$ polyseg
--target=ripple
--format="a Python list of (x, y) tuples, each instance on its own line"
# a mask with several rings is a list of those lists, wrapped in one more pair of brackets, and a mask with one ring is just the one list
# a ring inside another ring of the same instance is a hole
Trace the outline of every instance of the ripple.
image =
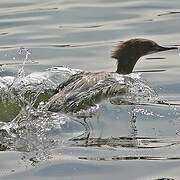
[(111, 160), (120, 161), (126, 161), (131, 160), (129, 161), (136, 160), (143, 160), (141, 161), (147, 160), (151, 160), (160, 161), (165, 160), (163, 161), (170, 160), (180, 160), (180, 157), (169, 157), (153, 156), (121, 156), (123, 157), (119, 156), (120, 157), (116, 156), (118, 157), (93, 157), (95, 158), (91, 157), (79, 157), (79, 159), (84, 160), (89, 160), (104, 161), (113, 161)]
[(159, 16), (164, 16), (169, 15), (180, 14), (180, 12), (176, 11), (170, 11), (172, 12), (163, 13), (156, 15)]
[(112, 137), (104, 139), (102, 138), (92, 138), (86, 137), (88, 138), (77, 139), (79, 138), (74, 138), (72, 144), (72, 145), (76, 146), (87, 147), (109, 147), (118, 148), (122, 147), (131, 148), (140, 148), (145, 149), (150, 148), (148, 149), (157, 148), (161, 148), (178, 145), (180, 144), (180, 142), (179, 138), (159, 138), (141, 137), (124, 137), (114, 138)]

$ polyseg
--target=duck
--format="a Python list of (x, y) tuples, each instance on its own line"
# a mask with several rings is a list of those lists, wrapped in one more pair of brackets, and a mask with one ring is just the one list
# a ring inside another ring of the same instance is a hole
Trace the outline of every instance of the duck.
[[(53, 112), (70, 112), (68, 111), (75, 112), (82, 110), (80, 109), (85, 109), (92, 104), (88, 100), (86, 105), (85, 97), (81, 97), (81, 100), (77, 100), (78, 95), (86, 91), (88, 91), (100, 81), (101, 81), (116, 74), (125, 75), (132, 73), (135, 66), (138, 60), (143, 56), (158, 52), (166, 51), (170, 50), (179, 49), (176, 47), (164, 47), (159, 45), (155, 42), (151, 40), (142, 38), (135, 38), (123, 42), (118, 45), (112, 53), (111, 57), (117, 60), (117, 68), (115, 72), (80, 72), (71, 76), (68, 80), (64, 82), (57, 87), (56, 92), (50, 99), (46, 106), (46, 110)], [(93, 103), (97, 100), (107, 97), (102, 94), (102, 92), (97, 95), (93, 97)], [(77, 101), (79, 103), (73, 103)]]

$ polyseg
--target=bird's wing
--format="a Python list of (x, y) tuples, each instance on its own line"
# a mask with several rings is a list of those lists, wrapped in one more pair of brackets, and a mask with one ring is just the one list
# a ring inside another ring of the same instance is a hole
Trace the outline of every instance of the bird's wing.
[(96, 85), (98, 81), (102, 80), (110, 76), (110, 73), (102, 72), (98, 73), (82, 72), (81, 73), (71, 76), (66, 82), (62, 83), (59, 87), (59, 92), (53, 96), (50, 100), (47, 105), (48, 109), (52, 111), (60, 111), (60, 110), (64, 104), (68, 102), (73, 100), (78, 94), (88, 90), (89, 89)]

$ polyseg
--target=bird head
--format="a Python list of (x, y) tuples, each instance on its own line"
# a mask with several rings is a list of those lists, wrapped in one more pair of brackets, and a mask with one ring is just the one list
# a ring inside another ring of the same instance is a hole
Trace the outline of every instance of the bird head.
[(175, 49), (177, 49), (177, 47), (163, 47), (159, 45), (155, 42), (151, 40), (139, 38), (135, 39), (132, 39), (119, 44), (116, 48), (114, 52), (112, 54), (112, 58), (114, 58), (118, 60), (118, 64), (119, 70), (116, 71), (119, 73), (126, 74), (131, 73), (138, 59), (142, 56), (158, 52), (170, 50)]

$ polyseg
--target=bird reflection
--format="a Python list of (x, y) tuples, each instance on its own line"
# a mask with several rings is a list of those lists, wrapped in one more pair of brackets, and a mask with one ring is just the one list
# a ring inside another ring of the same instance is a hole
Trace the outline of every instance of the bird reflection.
[(91, 128), (90, 121), (89, 123), (86, 117), (85, 117), (81, 123), (83, 124), (86, 130), (84, 133), (77, 137), (71, 139), (70, 141), (74, 142), (73, 145), (78, 146), (86, 146), (84, 147), (92, 146), (101, 147), (105, 146), (116, 147), (138, 147), (137, 131), (136, 122), (137, 116), (135, 111), (135, 107), (133, 107), (130, 113), (130, 117), (129, 124), (128, 133), (127, 137), (110, 137), (106, 138), (98, 137), (93, 137), (93, 129)]

